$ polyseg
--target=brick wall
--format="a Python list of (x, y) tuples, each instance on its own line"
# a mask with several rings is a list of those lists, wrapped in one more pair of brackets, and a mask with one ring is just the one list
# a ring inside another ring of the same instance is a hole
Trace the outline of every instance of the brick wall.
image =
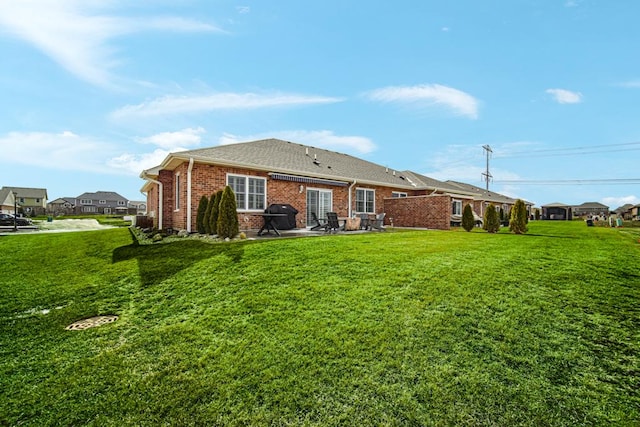
[(390, 198), (384, 199), (384, 210), (386, 213), (387, 222), (399, 227), (414, 227), (446, 230), (450, 229), (451, 197), (448, 195), (432, 195), (428, 196), (413, 196), (398, 198)]

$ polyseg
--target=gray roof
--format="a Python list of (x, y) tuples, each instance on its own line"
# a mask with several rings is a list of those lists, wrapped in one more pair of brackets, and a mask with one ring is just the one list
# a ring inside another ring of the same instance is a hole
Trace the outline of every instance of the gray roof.
[[(197, 162), (245, 168), (276, 173), (333, 180), (349, 183), (376, 185), (409, 190), (431, 190), (482, 197), (487, 195), (476, 192), (477, 187), (450, 182), (444, 182), (410, 171), (399, 171), (352, 156), (329, 150), (276, 139), (266, 139), (257, 141), (238, 143), (173, 153), (169, 155), (161, 165), (142, 172), (141, 177), (157, 176), (161, 169), (173, 169), (183, 162), (192, 159)], [(514, 203), (513, 199), (491, 192), (492, 197)]]
[(574, 206), (574, 208), (597, 209), (609, 209), (609, 207), (605, 205), (598, 202), (586, 202), (579, 205)]
[(16, 187), (3, 187), (18, 194), (18, 197), (22, 198), (47, 199), (47, 189), (38, 188)]
[[(475, 193), (476, 197), (489, 202), (493, 202), (503, 204), (515, 204), (516, 199), (494, 192), (469, 184), (464, 183), (455, 181), (448, 180), (447, 183), (454, 187), (460, 189), (457, 191), (464, 191), (467, 193)], [(527, 204), (532, 204), (531, 202), (523, 201)]]
[(126, 201), (127, 199), (115, 192), (105, 191), (99, 191), (95, 192), (86, 192), (77, 197), (78, 200), (83, 199), (100, 200), (115, 201), (122, 200)]
[(343, 181), (388, 186), (411, 189), (415, 188), (402, 173), (386, 167), (342, 153), (332, 151), (277, 139), (268, 139), (250, 142), (239, 143), (173, 153), (170, 157), (186, 160), (193, 157), (195, 161), (213, 163), (259, 170)]

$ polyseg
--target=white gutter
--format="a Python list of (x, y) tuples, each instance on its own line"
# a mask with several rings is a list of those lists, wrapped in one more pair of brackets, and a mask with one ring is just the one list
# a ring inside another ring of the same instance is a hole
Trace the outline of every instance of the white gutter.
[(348, 204), (349, 202), (348, 211), (348, 216), (351, 217), (352, 215), (352, 191), (353, 187), (357, 184), (357, 180), (354, 180), (352, 184), (349, 186), (348, 195)]
[(187, 173), (187, 209), (186, 228), (188, 232), (192, 232), (192, 216), (191, 214), (192, 210), (192, 202), (191, 204), (192, 192), (191, 184), (192, 180), (192, 171), (194, 163), (193, 157), (190, 157), (189, 161), (189, 165)]
[(158, 192), (159, 190), (158, 199), (158, 229), (162, 231), (163, 223), (163, 185), (160, 181), (153, 179), (146, 174), (146, 171), (143, 171), (141, 175), (142, 178), (148, 181), (158, 185)]

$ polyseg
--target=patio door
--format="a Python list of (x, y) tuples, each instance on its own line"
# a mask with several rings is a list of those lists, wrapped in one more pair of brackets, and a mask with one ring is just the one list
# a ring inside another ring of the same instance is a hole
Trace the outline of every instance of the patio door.
[(313, 224), (312, 213), (316, 214), (318, 218), (326, 218), (326, 213), (332, 211), (332, 190), (311, 189), (307, 189), (307, 224), (309, 225)]

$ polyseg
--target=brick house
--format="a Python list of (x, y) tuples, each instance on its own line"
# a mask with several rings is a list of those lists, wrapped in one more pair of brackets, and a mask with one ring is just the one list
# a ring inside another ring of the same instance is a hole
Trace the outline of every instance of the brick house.
[(460, 183), (439, 181), (410, 171), (398, 171), (345, 154), (276, 139), (261, 140), (186, 151), (169, 154), (161, 165), (141, 172), (140, 177), (146, 181), (141, 191), (147, 194), (147, 212), (157, 228), (194, 231), (199, 200), (229, 185), (235, 191), (240, 228), (244, 230), (261, 228), (263, 219), (256, 213), (262, 213), (270, 204), (289, 204), (298, 210), (297, 227), (313, 226), (312, 213), (323, 218), (327, 212), (335, 212), (340, 216), (352, 216), (363, 213), (369, 214), (386, 213), (386, 222), (398, 226), (449, 229), (454, 215), (461, 214), (465, 204), (472, 204), (477, 215), (482, 213), (488, 203), (496, 201), (510, 209), (515, 200)]

